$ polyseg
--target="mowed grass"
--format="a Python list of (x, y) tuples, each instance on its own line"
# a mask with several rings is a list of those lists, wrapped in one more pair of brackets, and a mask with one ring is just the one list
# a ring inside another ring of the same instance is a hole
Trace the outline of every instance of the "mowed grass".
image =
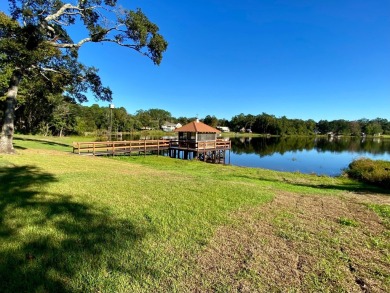
[[(33, 138), (21, 137), (15, 141), (18, 155), (0, 155), (0, 292), (114, 292), (193, 291), (199, 288), (203, 291), (238, 290), (238, 279), (234, 274), (229, 277), (229, 286), (218, 283), (218, 277), (203, 283), (198, 281), (206, 274), (198, 260), (213, 247), (220, 230), (230, 226), (229, 231), (239, 231), (234, 235), (246, 235), (245, 220), (262, 219), (258, 216), (268, 212), (266, 207), (281, 194), (291, 193), (295, 196), (311, 196), (340, 199), (347, 193), (363, 193), (381, 192), (380, 198), (388, 198), (386, 191), (370, 187), (348, 179), (277, 172), (258, 169), (206, 164), (202, 162), (184, 161), (155, 156), (103, 158), (72, 155), (70, 147), (54, 142), (40, 142)], [(275, 225), (275, 236), (282, 241), (292, 241), (288, 231), (280, 225), (288, 225), (290, 216), (284, 217), (285, 210), (281, 210), (273, 218), (282, 220), (271, 220), (270, 225)], [(378, 238), (378, 245), (370, 245), (389, 260), (389, 240), (381, 232), (372, 231), (371, 241)], [(374, 215), (378, 214), (384, 219), (388, 218), (387, 203), (370, 202), (362, 206)], [(358, 230), (362, 225), (349, 214), (335, 217), (337, 225)], [(247, 288), (267, 288), (264, 284), (270, 277), (257, 275), (255, 270), (244, 279), (253, 285)], [(388, 271), (381, 270), (382, 289), (388, 278)], [(321, 290), (332, 288), (326, 281), (318, 285)], [(218, 247), (224, 252), (227, 242), (222, 241)], [(240, 251), (232, 251), (233, 255), (241, 256)], [(248, 242), (242, 241), (243, 250)], [(342, 223), (357, 223), (349, 226)], [(263, 240), (254, 238), (259, 243)], [(224, 257), (222, 252), (217, 257)]]

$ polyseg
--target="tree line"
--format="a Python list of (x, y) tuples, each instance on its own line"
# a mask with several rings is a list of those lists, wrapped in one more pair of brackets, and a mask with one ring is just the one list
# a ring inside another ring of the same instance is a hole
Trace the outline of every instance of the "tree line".
[[(59, 136), (67, 135), (106, 134), (111, 128), (113, 132), (131, 132), (146, 129), (160, 129), (166, 122), (186, 124), (198, 118), (194, 117), (175, 117), (168, 111), (160, 109), (139, 110), (130, 115), (124, 107), (115, 108), (105, 107), (94, 104), (90, 106), (84, 106), (74, 102), (60, 95), (46, 95), (31, 88), (27, 84), (19, 94), (20, 98), (15, 113), (15, 129), (18, 133), (27, 134), (35, 134)], [(291, 135), (311, 135), (332, 133), (336, 135), (349, 135), (358, 136), (363, 135), (390, 134), (390, 122), (386, 119), (379, 118), (373, 119), (361, 119), (356, 121), (338, 120), (329, 121), (321, 120), (317, 122), (313, 120), (289, 119), (285, 116), (279, 117), (264, 113), (256, 115), (240, 113), (229, 120), (223, 118), (219, 119), (212, 114), (198, 119), (211, 127), (228, 126), (231, 132), (251, 132), (263, 134), (284, 136)], [(4, 105), (4, 101), (0, 101), (0, 106)], [(35, 107), (38, 102), (42, 107)]]
[(317, 122), (311, 119), (307, 120), (297, 119), (288, 119), (286, 116), (278, 117), (264, 113), (255, 116), (250, 114), (248, 115), (240, 114), (235, 116), (227, 123), (231, 130), (236, 131), (248, 130), (249, 129), (256, 133), (285, 136), (283, 135), (310, 135), (321, 134), (348, 135), (356, 136), (367, 135), (390, 134), (390, 122), (386, 119), (378, 118), (370, 120), (364, 118), (354, 121), (350, 121), (342, 119), (334, 120), (333, 121), (321, 120)]

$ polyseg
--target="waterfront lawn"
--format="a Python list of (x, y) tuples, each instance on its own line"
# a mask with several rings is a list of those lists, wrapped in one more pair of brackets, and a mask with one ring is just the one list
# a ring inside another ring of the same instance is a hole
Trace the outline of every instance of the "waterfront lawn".
[(80, 156), (69, 153), (70, 147), (21, 138), (15, 141), (18, 155), (0, 155), (0, 292), (139, 292), (162, 291), (285, 291), (289, 289), (300, 291), (357, 291), (366, 287), (374, 291), (390, 291), (389, 197), (386, 190), (376, 189), (346, 178), (336, 178), (217, 165), (152, 156), (104, 158)]

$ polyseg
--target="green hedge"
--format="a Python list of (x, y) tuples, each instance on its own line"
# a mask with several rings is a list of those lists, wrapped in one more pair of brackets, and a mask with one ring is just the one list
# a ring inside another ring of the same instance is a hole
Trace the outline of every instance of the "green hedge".
[(365, 182), (386, 188), (390, 188), (390, 162), (381, 160), (373, 160), (365, 158), (360, 158), (350, 163), (346, 173), (349, 177)]

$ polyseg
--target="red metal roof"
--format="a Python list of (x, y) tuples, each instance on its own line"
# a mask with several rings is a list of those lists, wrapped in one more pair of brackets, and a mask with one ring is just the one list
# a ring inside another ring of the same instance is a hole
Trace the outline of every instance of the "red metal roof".
[(195, 120), (179, 128), (175, 129), (175, 132), (189, 132), (208, 133), (219, 133), (222, 132), (217, 129), (203, 123), (199, 121)]

